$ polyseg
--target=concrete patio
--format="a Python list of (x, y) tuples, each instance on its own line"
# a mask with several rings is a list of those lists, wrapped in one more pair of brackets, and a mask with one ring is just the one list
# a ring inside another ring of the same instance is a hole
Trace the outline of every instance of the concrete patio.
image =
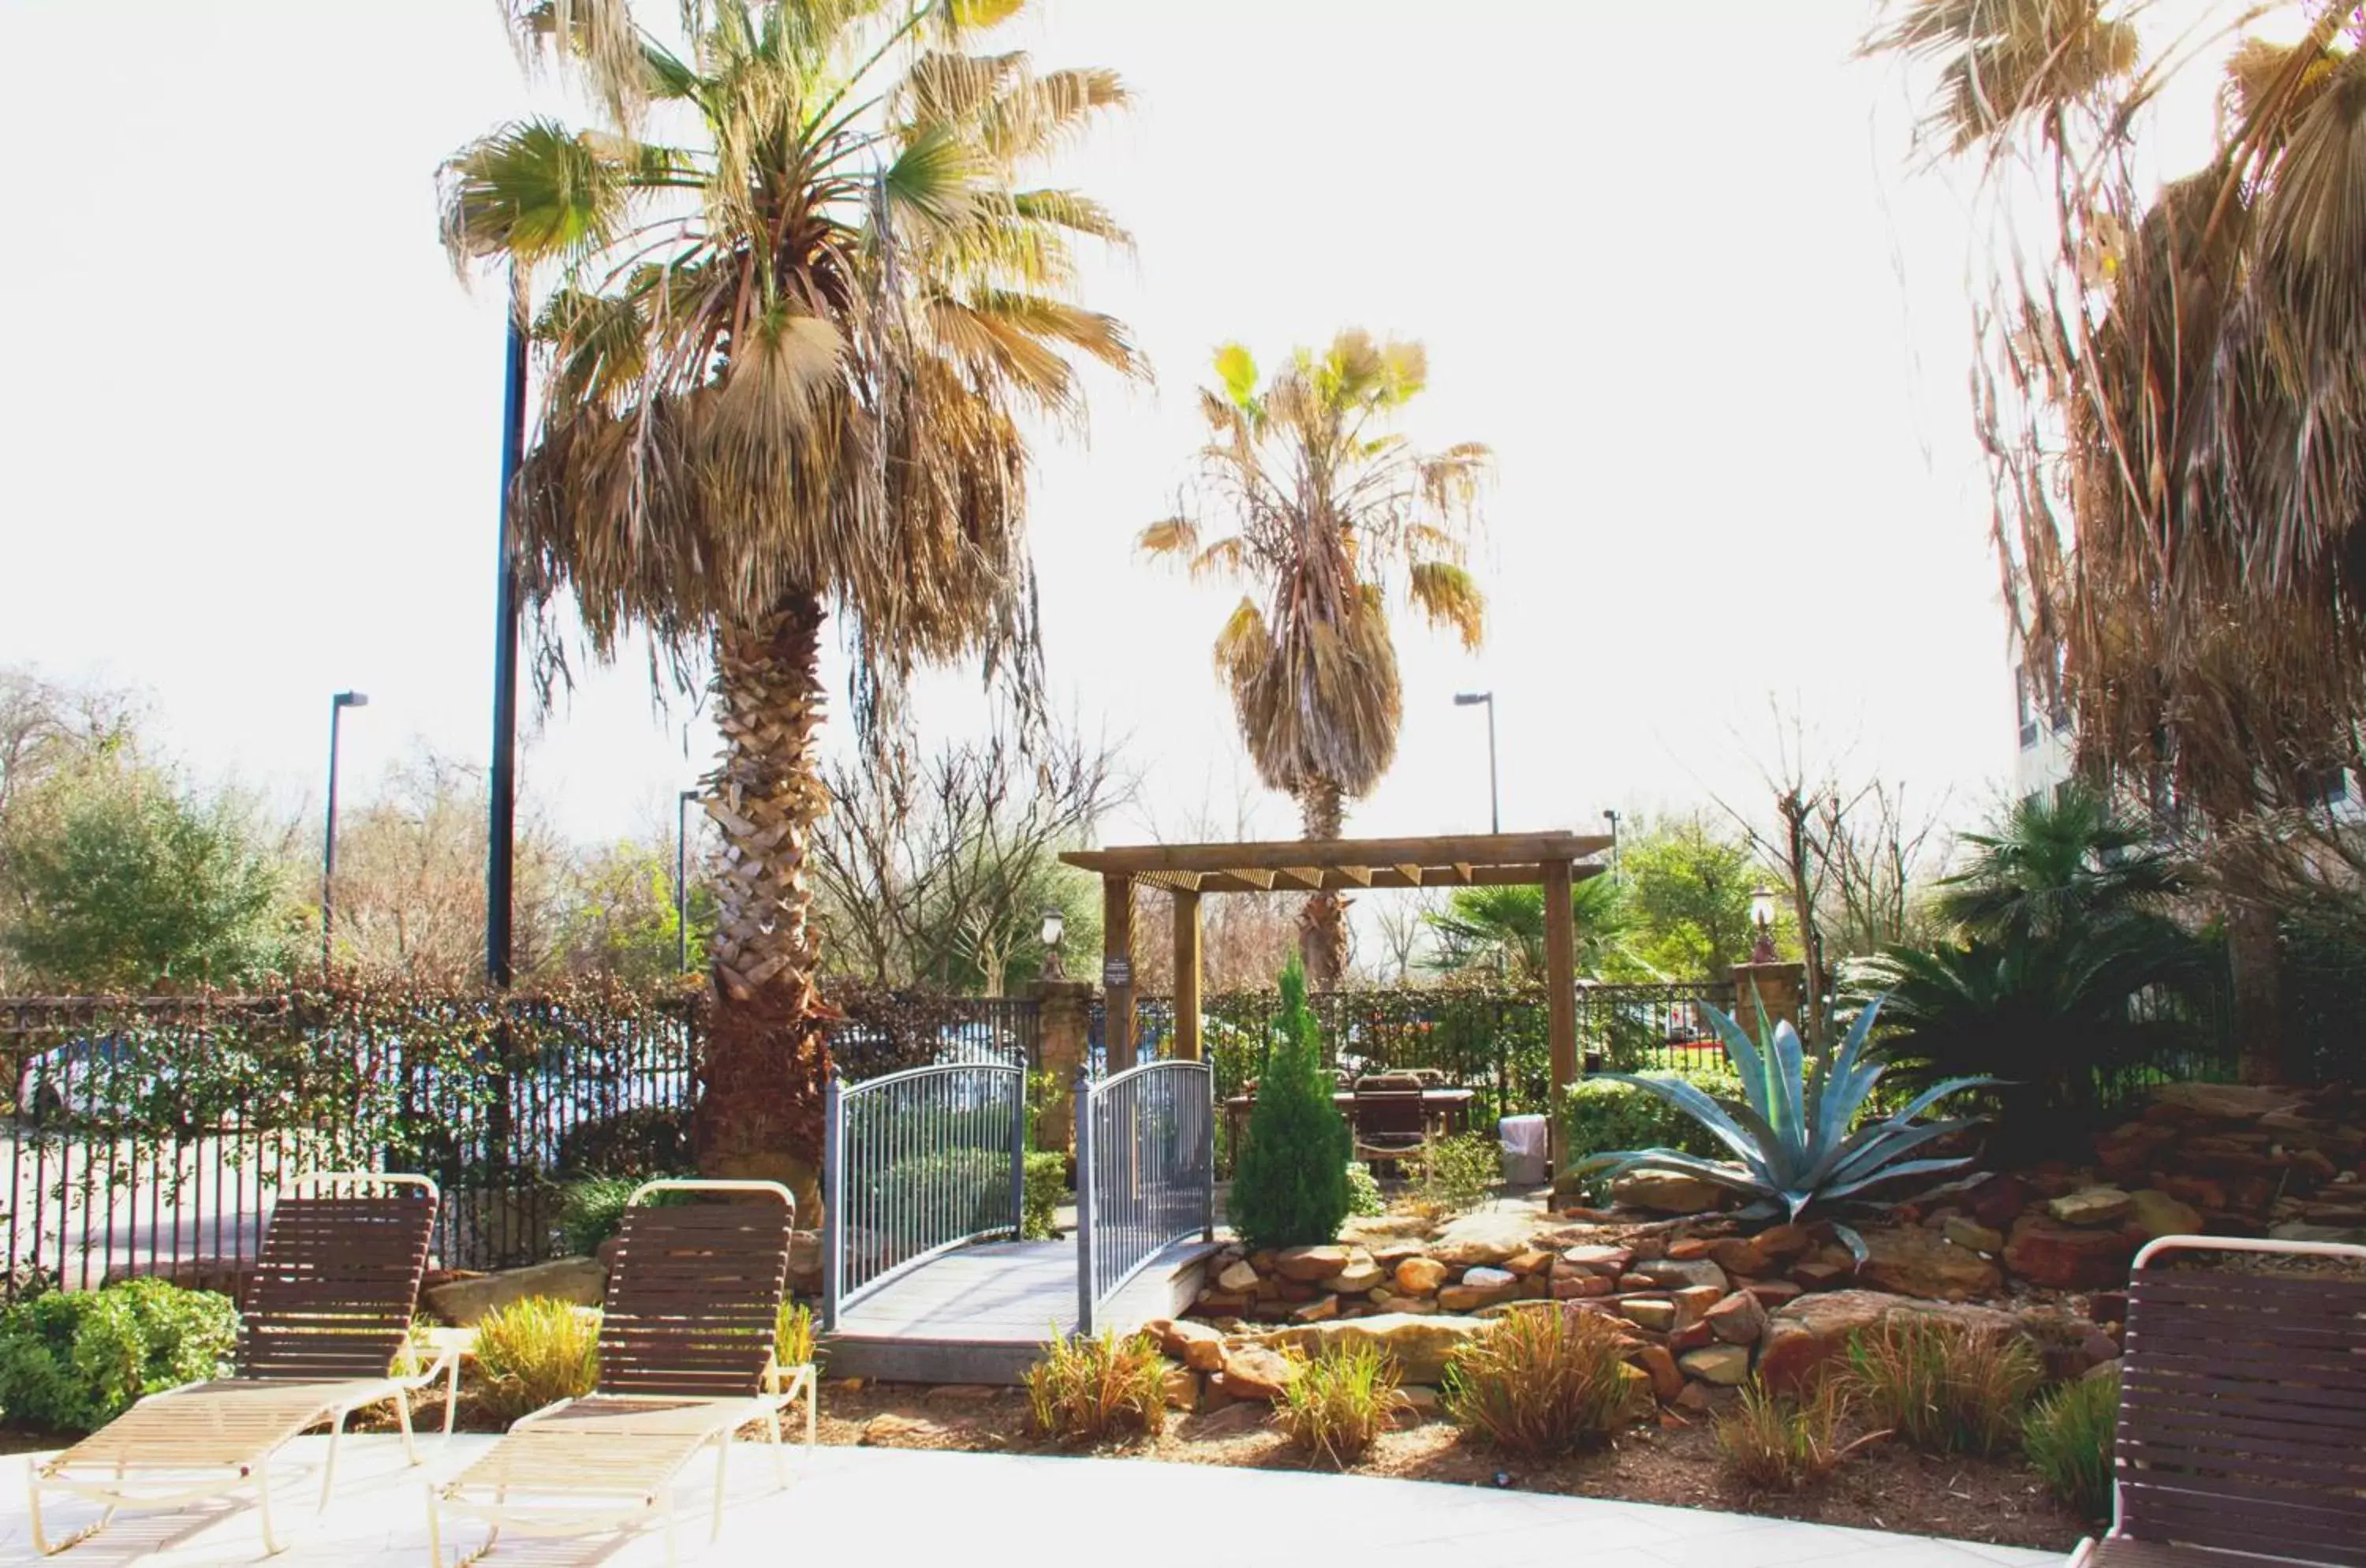
[[(1116, 1562), (1132, 1568), (1204, 1568), (1205, 1563), (1311, 1563), (1339, 1561), (1350, 1520), (1354, 1545), (1343, 1552), (1361, 1568), (1470, 1560), (1496, 1568), (1777, 1568), (1789, 1564), (1839, 1564), (1845, 1568), (1980, 1568), (2061, 1562), (2045, 1553), (1682, 1509), (1417, 1483), (1148, 1462), (823, 1448), (813, 1461), (793, 1460), (789, 1490), (773, 1492), (761, 1449), (743, 1443), (733, 1450), (724, 1535), (709, 1547), (705, 1527), (712, 1464), (694, 1464), (678, 1495), (683, 1563)], [(392, 1438), (354, 1438), (340, 1460), (339, 1495), (324, 1517), (302, 1529), (279, 1563), (413, 1568), (427, 1562), (425, 1485), (455, 1472), (492, 1438), (464, 1436), (423, 1444), (424, 1465), (405, 1469)], [(251, 1505), (130, 1517), (59, 1561), (89, 1565), (147, 1563), (171, 1568), (258, 1562), (263, 1549)], [(503, 1540), (491, 1563), (647, 1565), (662, 1562), (662, 1546), (654, 1530), (626, 1540)], [(282, 1529), (310, 1517), (310, 1489), (326, 1440), (303, 1438), (281, 1467)], [(0, 1500), (0, 1566), (40, 1562), (29, 1540), (20, 1457)], [(62, 1501), (48, 1514), (53, 1530), (69, 1531), (92, 1518), (91, 1510)], [(467, 1551), (482, 1537), (460, 1523), (448, 1531), (446, 1551)]]

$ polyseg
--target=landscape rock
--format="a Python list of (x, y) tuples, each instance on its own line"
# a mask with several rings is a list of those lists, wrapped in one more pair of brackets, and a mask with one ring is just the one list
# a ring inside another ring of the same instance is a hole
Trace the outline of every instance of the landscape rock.
[(1701, 1287), (1714, 1288), (1721, 1296), (1730, 1288), (1727, 1275), (1718, 1264), (1707, 1258), (1688, 1259), (1663, 1258), (1636, 1264), (1636, 1272), (1663, 1287), (1673, 1289)]
[(1328, 1292), (1349, 1294), (1361, 1294), (1369, 1291), (1384, 1278), (1383, 1271), (1369, 1255), (1359, 1250), (1352, 1254), (1347, 1266), (1335, 1275), (1322, 1282), (1322, 1288)]
[(2126, 1226), (2146, 1242), (2165, 1235), (2202, 1234), (2204, 1221), (2199, 1210), (2160, 1190), (2146, 1188), (2130, 1192), (2132, 1208)]
[(1864, 1237), (1869, 1255), (1858, 1271), (1863, 1281), (1883, 1290), (1932, 1300), (1963, 1301), (1993, 1295), (2002, 1289), (2002, 1277), (1996, 1264), (1973, 1250), (1953, 1244), (1940, 1235), (1917, 1225), (1866, 1232)]
[(1666, 1332), (1676, 1326), (1678, 1314), (1677, 1303), (1670, 1297), (1629, 1296), (1618, 1304), (1617, 1312), (1640, 1327), (1655, 1332)]
[(1199, 1408), (1201, 1380), (1199, 1373), (1186, 1367), (1171, 1365), (1166, 1373), (1163, 1385), (1166, 1404), (1171, 1408), (1189, 1413)]
[(1676, 1307), (1677, 1326), (1682, 1327), (1701, 1322), (1708, 1312), (1724, 1299), (1726, 1292), (1714, 1285), (1686, 1286), (1670, 1293)]
[(1443, 1264), (1426, 1256), (1414, 1256), (1396, 1263), (1393, 1275), (1394, 1282), (1400, 1291), (1416, 1296), (1431, 1296), (1446, 1282), (1451, 1271)]
[[(1441, 1287), (1436, 1298), (1441, 1310), (1449, 1313), (1468, 1313), (1509, 1299), (1518, 1292), (1519, 1281), (1501, 1269), (1472, 1269), (1463, 1282)], [(1471, 1283), (1471, 1274), (1502, 1275), (1501, 1280), (1485, 1280)]]
[(1226, 1392), (1235, 1397), (1270, 1399), (1279, 1394), (1297, 1376), (1301, 1365), (1268, 1345), (1253, 1343), (1226, 1347), (1221, 1373)]
[(1367, 1298), (1371, 1306), (1383, 1314), (1417, 1314), (1426, 1315), (1438, 1314), (1442, 1310), (1435, 1296), (1402, 1295), (1376, 1287)]
[(1397, 1313), (1274, 1329), (1263, 1337), (1264, 1353), (1279, 1361), (1279, 1348), (1292, 1348), (1312, 1358), (1332, 1350), (1372, 1346), (1392, 1356), (1405, 1382), (1436, 1383), (1442, 1380), (1448, 1354), (1456, 1348), (1482, 1336), (1493, 1327), (1487, 1320), (1467, 1315), (1423, 1315)]
[(1255, 1292), (1261, 1280), (1256, 1269), (1245, 1259), (1236, 1259), (1225, 1267), (1217, 1276), (1216, 1283), (1220, 1291), (1229, 1293), (1245, 1294)]
[(1742, 1288), (1758, 1300), (1770, 1313), (1804, 1294), (1802, 1287), (1790, 1280), (1767, 1280), (1752, 1281)]
[(1560, 1255), (1561, 1261), (1572, 1267), (1601, 1274), (1613, 1279), (1627, 1269), (1634, 1256), (1632, 1249), (1625, 1247), (1596, 1244), (1582, 1244), (1565, 1248)]
[(1766, 1309), (1756, 1296), (1745, 1291), (1729, 1295), (1708, 1310), (1704, 1321), (1717, 1338), (1727, 1343), (1741, 1345), (1755, 1344), (1763, 1336), (1767, 1323)]
[(1729, 1275), (1752, 1276), (1765, 1272), (1773, 1263), (1773, 1257), (1757, 1237), (1722, 1237), (1709, 1244), (1707, 1256)]
[(1441, 1393), (1436, 1387), (1427, 1384), (1412, 1383), (1401, 1385), (1397, 1391), (1396, 1424), (1401, 1427), (1416, 1425), (1437, 1418), (1443, 1410)]
[(1757, 1373), (1771, 1390), (1798, 1393), (1828, 1366), (1844, 1356), (1850, 1336), (1870, 1329), (1898, 1313), (1918, 1314), (1979, 1331), (2004, 1334), (2019, 1332), (2010, 1314), (1985, 1306), (1929, 1302), (1877, 1291), (1842, 1290), (1805, 1295), (1770, 1315), (1757, 1355)]
[(1218, 1441), (1244, 1436), (1263, 1428), (1272, 1417), (1270, 1406), (1254, 1403), (1239, 1403), (1185, 1420), (1177, 1426), (1177, 1436), (1186, 1442)]
[(1222, 1336), (1209, 1325), (1187, 1318), (1150, 1324), (1146, 1330), (1159, 1334), (1163, 1353), (1181, 1360), (1188, 1368), (1201, 1371), (1222, 1371), (1223, 1353)]
[(2035, 1196), (2031, 1187), (2020, 1178), (2010, 1174), (1996, 1174), (1986, 1178), (1960, 1194), (1955, 1200), (1976, 1223), (1990, 1230), (2006, 1230)]
[(2007, 1269), (2033, 1283), (2065, 1290), (2085, 1290), (2124, 1286), (2133, 1247), (2119, 1231), (2067, 1225), (2043, 1214), (2032, 1213), (2015, 1224), (2002, 1256)]
[(824, 1289), (821, 1234), (815, 1230), (799, 1230), (791, 1232), (786, 1287), (793, 1293), (805, 1296), (820, 1296)]
[(2005, 1241), (2004, 1233), (1967, 1216), (1958, 1215), (1945, 1220), (1941, 1233), (1949, 1243), (1972, 1251), (1992, 1255), (2001, 1250)]
[(1849, 1266), (1811, 1259), (1793, 1265), (1788, 1278), (1806, 1291), (1811, 1292), (1836, 1290), (1850, 1282), (1855, 1271)]
[(1662, 1345), (1646, 1343), (1636, 1348), (1628, 1357), (1630, 1363), (1639, 1367), (1651, 1380), (1654, 1395), (1662, 1403), (1673, 1401), (1684, 1387), (1684, 1377), (1671, 1351)]
[(423, 1292), (426, 1305), (446, 1323), (458, 1326), (474, 1326), (491, 1310), (528, 1298), (547, 1298), (577, 1305), (596, 1306), (602, 1303), (607, 1270), (592, 1258), (569, 1258), (453, 1281)]
[(1349, 1249), (1336, 1245), (1284, 1248), (1274, 1254), (1274, 1269), (1285, 1279), (1309, 1284), (1333, 1277), (1346, 1268), (1350, 1260)]
[(2087, 1189), (2051, 1200), (2045, 1205), (2046, 1213), (2054, 1219), (2065, 1224), (2090, 1228), (2117, 1225), (2131, 1214), (2135, 1202), (2128, 1193), (2116, 1188), (2098, 1187)]
[(1813, 1246), (1813, 1237), (1808, 1227), (1795, 1223), (1786, 1223), (1768, 1227), (1752, 1238), (1755, 1246), (1773, 1263), (1802, 1256)]
[(1484, 1211), (1455, 1218), (1429, 1246), (1430, 1257), (1451, 1267), (1496, 1266), (1529, 1249), (1534, 1223), (1527, 1213), (1506, 1211)]
[(1714, 1183), (1678, 1172), (1657, 1170), (1633, 1170), (1616, 1179), (1611, 1185), (1611, 1198), (1616, 1204), (1655, 1213), (1683, 1214), (1707, 1212), (1721, 1207), (1726, 1190)]
[(1718, 1386), (1737, 1386), (1747, 1379), (1751, 1371), (1751, 1354), (1745, 1346), (1719, 1344), (1690, 1351), (1680, 1358), (1679, 1365), (1687, 1375)]
[(1340, 1302), (1337, 1294), (1330, 1292), (1294, 1309), (1290, 1315), (1293, 1322), (1304, 1324), (1318, 1323), (1336, 1318), (1339, 1313)]
[(1567, 1273), (1555, 1272), (1550, 1280), (1551, 1294), (1556, 1299), (1562, 1300), (1596, 1298), (1611, 1294), (1615, 1289), (1615, 1281), (1603, 1276), (1572, 1270)]
[(1502, 1267), (1515, 1275), (1529, 1276), (1546, 1270), (1555, 1259), (1554, 1253), (1531, 1247), (1505, 1260)]

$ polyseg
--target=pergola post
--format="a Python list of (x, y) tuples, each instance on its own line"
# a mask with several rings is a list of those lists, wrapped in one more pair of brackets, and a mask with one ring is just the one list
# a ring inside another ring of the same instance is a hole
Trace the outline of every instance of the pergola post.
[(1104, 960), (1101, 979), (1104, 995), (1106, 1072), (1113, 1075), (1135, 1065), (1135, 985), (1132, 971), (1132, 879), (1125, 874), (1104, 874)]
[(1572, 863), (1567, 860), (1547, 860), (1540, 864), (1545, 919), (1546, 977), (1549, 1055), (1552, 1092), (1548, 1112), (1548, 1132), (1559, 1175), (1559, 1107), (1569, 1086), (1576, 1081), (1578, 1071), (1575, 1020), (1574, 927), (1572, 887)]
[(1200, 1009), (1201, 999), (1201, 896), (1195, 890), (1175, 889), (1172, 894), (1174, 1027), (1172, 1058), (1195, 1062), (1202, 1057)]

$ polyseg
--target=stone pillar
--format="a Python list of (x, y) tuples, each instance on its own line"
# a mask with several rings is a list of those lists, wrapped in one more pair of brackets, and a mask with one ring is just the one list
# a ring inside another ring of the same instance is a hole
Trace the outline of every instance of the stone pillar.
[(1087, 1057), (1090, 1012), (1098, 993), (1092, 982), (1074, 980), (1038, 980), (1032, 990), (1038, 1004), (1041, 1069), (1050, 1079), (1048, 1097), (1036, 1110), (1033, 1128), (1037, 1149), (1065, 1152), (1072, 1147), (1074, 1128), (1073, 1086)]
[(1801, 1027), (1801, 1002), (1803, 987), (1803, 964), (1794, 961), (1779, 961), (1767, 964), (1737, 964), (1731, 967), (1730, 976), (1735, 987), (1733, 1016), (1754, 1040), (1758, 1037), (1761, 1007), (1770, 1024), (1788, 1021), (1796, 1030)]

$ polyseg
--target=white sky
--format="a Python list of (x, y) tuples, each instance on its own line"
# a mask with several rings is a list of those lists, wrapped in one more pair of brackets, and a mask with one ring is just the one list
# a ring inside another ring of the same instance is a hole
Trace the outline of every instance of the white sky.
[[(1424, 440), (1482, 439), (1501, 460), (1481, 575), (1493, 600), (1483, 654), (1404, 628), (1405, 725), (1397, 769), (1349, 820), (1365, 833), (1485, 829), (1484, 717), (1449, 704), (1460, 687), (1498, 693), (1504, 826), (1599, 828), (1599, 812), (1753, 796), (1774, 694), (1853, 762), (1976, 811), (2011, 768), (2015, 736), (1984, 489), (1966, 406), (1965, 218), (1945, 188), (1905, 170), (1908, 116), (1893, 73), (1850, 60), (1869, 0), (1728, 0), (1681, 8), (1628, 0), (1054, 0), (1023, 38), (1043, 62), (1114, 65), (1142, 102), (1060, 170), (1133, 225), (1140, 255), (1096, 273), (1092, 302), (1130, 321), (1161, 376), (1155, 390), (1100, 384), (1089, 442), (1042, 449), (1032, 512), (1055, 704), (1126, 738), (1152, 812), (1172, 827), (1254, 786), (1206, 651), (1232, 596), (1153, 571), (1133, 555), (1133, 533), (1169, 511), (1200, 431), (1193, 393), (1217, 342), (1240, 337), (1268, 364), (1349, 323), (1425, 341), (1433, 377), (1410, 426)], [(330, 692), (357, 686), (374, 699), (345, 728), (347, 777), (363, 785), (417, 739), (480, 761), (488, 750), (501, 330), (497, 290), (461, 291), (436, 245), (433, 173), (443, 155), (530, 104), (487, 0), (0, 0), (0, 139), (17, 149), (0, 275), (10, 372), (0, 378), (0, 661), (147, 687), (173, 750), (194, 769), (317, 803)], [(671, 794), (706, 766), (711, 733), (653, 715), (642, 669), (607, 672), (548, 718), (523, 764), (528, 790), (586, 838), (670, 823)], [(973, 722), (967, 677), (924, 689), (923, 727)], [(1294, 832), (1287, 806), (1266, 797), (1256, 827)]]

